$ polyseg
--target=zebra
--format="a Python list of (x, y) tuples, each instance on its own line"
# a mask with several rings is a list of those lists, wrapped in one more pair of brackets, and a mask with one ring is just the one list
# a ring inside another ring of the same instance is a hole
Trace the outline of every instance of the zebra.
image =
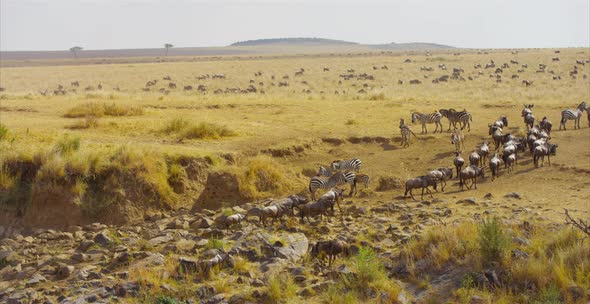
[(409, 126), (408, 126), (404, 123), (404, 119), (400, 119), (400, 126), (399, 126), (402, 138), (400, 146), (401, 145), (404, 147), (409, 147), (410, 135), (413, 135), (417, 138), (416, 134), (412, 131), (411, 130)]
[(356, 176), (354, 172), (340, 172), (335, 174), (328, 178), (319, 176), (316, 176), (311, 179), (309, 185), (309, 189), (311, 193), (312, 200), (315, 200), (315, 192), (319, 189), (328, 189), (336, 187), (340, 185), (349, 184), (351, 185), (349, 196), (353, 194), (355, 184), (355, 180)]
[(332, 162), (329, 168), (333, 171), (341, 170), (350, 171), (354, 171), (358, 173), (360, 172), (361, 167), (362, 163), (360, 159), (359, 159), (353, 158), (355, 159), (347, 160), (337, 160)]
[(357, 186), (360, 182), (361, 183), (364, 185), (365, 189), (368, 189), (368, 187), (370, 180), (370, 176), (365, 174), (358, 174), (355, 176), (354, 185), (354, 193), (352, 194), (356, 195), (357, 193)]
[(472, 120), (472, 115), (464, 109), (465, 110), (459, 112), (452, 108), (449, 109), (440, 109), (439, 112), (442, 116), (447, 118), (449, 121), (449, 125), (448, 132), (451, 128), (451, 123), (455, 129), (456, 128), (456, 124), (459, 123), (462, 130), (467, 126), (469, 133), (470, 131), (470, 123)]
[(566, 130), (566, 126), (565, 125), (568, 119), (569, 120), (574, 120), (574, 129), (578, 128), (579, 129), (580, 128), (580, 124), (581, 116), (584, 110), (588, 110), (586, 102), (582, 102), (576, 109), (567, 109), (563, 111), (562, 112), (560, 126), (559, 130), (561, 130), (563, 125), (563, 129)]
[(463, 149), (465, 148), (464, 144), (465, 138), (462, 132), (462, 129), (460, 130), (456, 128), (455, 128), (454, 132), (451, 135), (451, 144), (454, 144), (456, 152), (462, 152), (461, 147), (462, 145)]
[(422, 125), (422, 132), (420, 133), (427, 133), (427, 131), (426, 124), (435, 123), (436, 127), (436, 128), (434, 132), (435, 134), (438, 129), (440, 125), (440, 131), (442, 134), (442, 122), (441, 124), (442, 115), (438, 112), (436, 112), (428, 114), (424, 114), (416, 112), (411, 112), (412, 123), (414, 123), (419, 120)]

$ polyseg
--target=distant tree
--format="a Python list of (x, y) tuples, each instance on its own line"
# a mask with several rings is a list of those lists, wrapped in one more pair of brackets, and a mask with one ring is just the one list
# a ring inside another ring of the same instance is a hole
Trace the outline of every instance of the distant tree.
[(83, 48), (79, 46), (75, 46), (69, 49), (69, 50), (74, 53), (75, 57), (78, 58), (77, 53), (79, 51), (83, 50)]
[(164, 46), (166, 50), (165, 56), (167, 56), (168, 52), (169, 49), (175, 46), (169, 43), (166, 43)]

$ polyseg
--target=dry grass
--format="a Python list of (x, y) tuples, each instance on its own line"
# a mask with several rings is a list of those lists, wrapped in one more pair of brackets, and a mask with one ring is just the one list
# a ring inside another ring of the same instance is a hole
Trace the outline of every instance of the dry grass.
[(74, 107), (68, 110), (64, 115), (64, 117), (69, 118), (92, 117), (115, 116), (134, 116), (143, 115), (143, 109), (138, 106), (133, 106), (121, 105), (113, 103), (112, 104), (104, 103), (86, 103)]

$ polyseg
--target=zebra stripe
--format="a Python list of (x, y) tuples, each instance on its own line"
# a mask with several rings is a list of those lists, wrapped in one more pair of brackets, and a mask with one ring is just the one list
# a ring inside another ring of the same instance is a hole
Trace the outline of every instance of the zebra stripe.
[(354, 158), (356, 159), (337, 161), (333, 161), (330, 166), (331, 170), (334, 171), (339, 170), (354, 171), (359, 172), (362, 164), (361, 160)]
[(405, 125), (404, 120), (402, 119), (400, 119), (400, 126), (399, 126), (401, 134), (401, 145), (404, 147), (408, 147), (409, 145), (410, 136), (412, 135), (416, 136), (411, 130), (409, 126)]
[(345, 173), (340, 172), (335, 174), (328, 178), (317, 176), (313, 177), (310, 181), (309, 186), (310, 193), (311, 191), (312, 200), (315, 200), (315, 192), (319, 189), (329, 189), (341, 185), (348, 183), (351, 185), (351, 192), (352, 192), (355, 181), (356, 176), (354, 172), (343, 172)]
[(472, 120), (472, 116), (469, 112), (465, 110), (457, 112), (457, 111), (451, 108), (452, 109), (441, 109), (439, 112), (442, 116), (447, 118), (449, 121), (449, 131), (452, 125), (455, 129), (458, 122), (460, 125), (462, 129), (466, 127), (467, 126), (468, 127), (468, 131), (470, 131), (470, 123)]
[(561, 131), (563, 125), (564, 131), (566, 128), (565, 124), (569, 120), (574, 120), (574, 129), (578, 128), (579, 130), (580, 126), (580, 122), (582, 114), (584, 110), (587, 110), (587, 106), (586, 102), (582, 102), (576, 109), (567, 109), (563, 111), (562, 112), (562, 116), (560, 124), (560, 129)]
[(411, 113), (412, 123), (414, 123), (419, 120), (422, 125), (422, 133), (427, 133), (426, 124), (430, 124), (434, 123), (436, 126), (436, 128), (434, 132), (436, 133), (440, 125), (441, 130), (440, 131), (442, 134), (442, 122), (441, 124), (442, 114), (438, 112), (436, 112), (428, 114), (424, 114), (417, 112), (413, 112)]

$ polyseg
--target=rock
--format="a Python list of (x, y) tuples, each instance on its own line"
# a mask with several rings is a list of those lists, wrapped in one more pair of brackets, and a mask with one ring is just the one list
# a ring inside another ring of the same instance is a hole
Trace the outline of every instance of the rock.
[(250, 303), (246, 301), (243, 295), (239, 294), (235, 294), (228, 299), (227, 303), (230, 304), (235, 304)]
[(43, 275), (39, 274), (35, 274), (31, 279), (26, 282), (25, 286), (28, 287), (33, 287), (37, 285), (42, 282), (46, 282), (47, 280)]
[(103, 247), (104, 247), (112, 243), (113, 242), (111, 238), (107, 236), (105, 232), (100, 232), (102, 233), (98, 233), (94, 238), (94, 242), (98, 244)]
[(213, 226), (214, 224), (214, 220), (208, 217), (204, 216), (203, 216), (197, 227), (200, 228), (209, 228)]
[(500, 282), (495, 270), (491, 269), (489, 269), (484, 272), (485, 277), (488, 279), (489, 283), (493, 286), (499, 286), (500, 284)]
[(526, 239), (527, 238), (517, 237), (513, 237), (512, 240), (512, 242), (522, 246), (526, 246), (530, 245), (530, 240)]
[(67, 278), (71, 276), (75, 268), (74, 266), (68, 265), (61, 265), (57, 267), (56, 272), (56, 277), (59, 279), (63, 279)]
[(122, 297), (133, 296), (137, 295), (139, 291), (139, 286), (137, 283), (129, 282), (124, 282), (126, 283), (119, 284), (114, 287), (115, 293), (118, 297)]
[(472, 198), (465, 198), (460, 200), (455, 203), (459, 204), (472, 205), (476, 205), (477, 203), (475, 198), (471, 197)]
[(148, 244), (152, 246), (155, 246), (172, 241), (173, 239), (174, 238), (170, 235), (162, 235), (164, 236), (160, 236), (150, 239), (148, 242)]
[(252, 279), (251, 285), (255, 287), (261, 287), (265, 285), (263, 281), (259, 279), (254, 279), (253, 281)]
[(79, 263), (83, 262), (88, 260), (88, 256), (86, 254), (82, 253), (75, 253), (69, 258), (72, 260)]
[(507, 193), (507, 194), (503, 196), (506, 198), (510, 198), (521, 199), (521, 195), (517, 192), (512, 192), (511, 193)]
[(197, 289), (196, 294), (197, 297), (201, 299), (204, 299), (209, 298), (214, 295), (216, 294), (216, 290), (214, 287), (210, 286), (201, 286), (201, 287)]
[(306, 287), (304, 288), (298, 292), (297, 293), (300, 297), (304, 297), (304, 298), (313, 296), (314, 294), (315, 296), (315, 291), (310, 287)]
[(575, 302), (576, 301), (583, 298), (585, 293), (583, 288), (574, 284), (572, 284), (567, 287), (567, 289), (569, 294), (572, 298)]
[(487, 199), (491, 199), (493, 197), (492, 193), (488, 193), (484, 195), (484, 198)]
[(512, 257), (515, 259), (527, 259), (529, 258), (529, 254), (519, 249), (513, 249), (511, 253)]
[(77, 249), (78, 251), (85, 252), (91, 247), (96, 244), (92, 241), (88, 240), (85, 240), (81, 242)]
[(197, 265), (197, 261), (193, 259), (185, 257), (180, 257), (179, 260), (179, 270), (185, 273), (193, 273), (197, 271), (198, 270)]
[(328, 280), (323, 282), (310, 285), (309, 287), (313, 289), (316, 293), (324, 291), (328, 289), (330, 285), (336, 284), (335, 283), (335, 282), (331, 280)]
[(487, 304), (488, 302), (488, 301), (479, 296), (475, 295), (472, 295), (469, 301), (469, 304)]
[(408, 301), (405, 291), (401, 291), (398, 295), (397, 301), (401, 304), (407, 304), (408, 302)]
[(207, 246), (209, 242), (209, 240), (207, 239), (202, 239), (198, 241), (195, 244), (195, 245), (197, 248), (201, 248)]

